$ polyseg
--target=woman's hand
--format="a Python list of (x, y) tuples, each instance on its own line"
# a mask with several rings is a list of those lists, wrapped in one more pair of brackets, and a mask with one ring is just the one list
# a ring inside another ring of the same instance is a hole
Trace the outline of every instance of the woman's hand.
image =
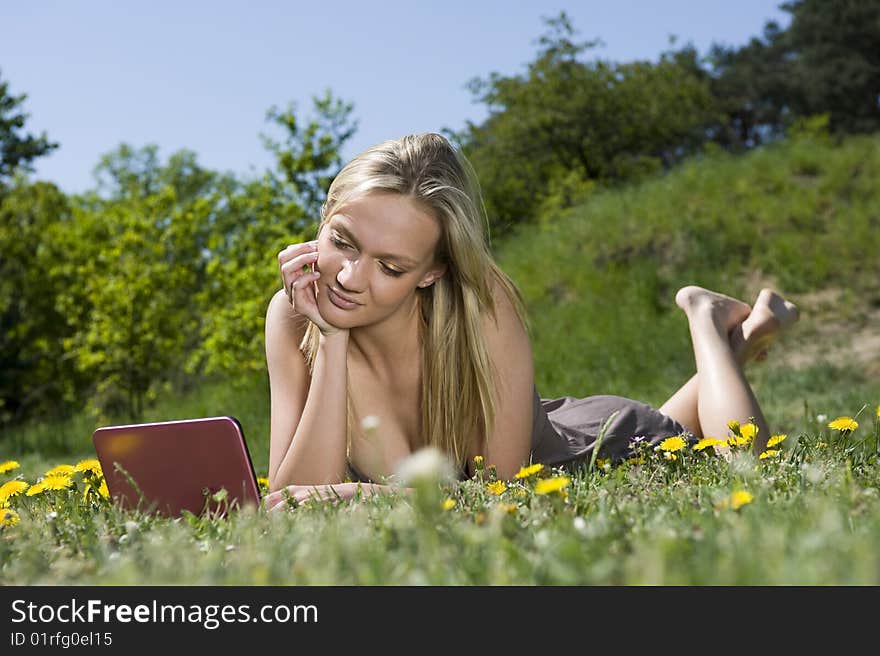
[(315, 270), (318, 257), (318, 240), (289, 245), (278, 254), (278, 258), (282, 281), (285, 291), (295, 311), (312, 321), (319, 329), (324, 336), (340, 332), (341, 329), (328, 323), (320, 314), (317, 303), (317, 282), (320, 277), (320, 272)]
[(355, 498), (359, 489), (362, 496), (370, 496), (373, 492), (370, 485), (362, 485), (356, 482), (319, 485), (290, 485), (267, 495), (264, 499), (264, 505), (267, 511), (278, 510), (283, 510), (289, 506), (294, 507), (307, 501), (347, 501)]

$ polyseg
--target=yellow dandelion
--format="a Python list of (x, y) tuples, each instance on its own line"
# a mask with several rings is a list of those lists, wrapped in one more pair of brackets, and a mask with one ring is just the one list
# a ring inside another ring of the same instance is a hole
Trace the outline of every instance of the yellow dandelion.
[(46, 487), (45, 488), (44, 482), (40, 482), (30, 486), (26, 492), (26, 496), (33, 496), (41, 493), (45, 491)]
[(739, 490), (732, 493), (730, 499), (730, 505), (735, 510), (743, 506), (752, 502), (754, 498), (750, 492), (743, 490)]
[(10, 509), (0, 509), (0, 527), (14, 526), (19, 523), (19, 517), (18, 513), (14, 510)]
[(260, 488), (268, 489), (269, 484), (268, 479), (267, 477), (258, 477), (257, 479), (257, 483)]
[(101, 484), (98, 489), (99, 494), (104, 498), (107, 499), (109, 498), (109, 491), (107, 485), (106, 480), (102, 480)]
[(787, 438), (787, 434), (778, 434), (771, 436), (767, 443), (767, 448), (773, 447), (781, 443)]
[(0, 506), (5, 505), (9, 498), (18, 494), (27, 489), (29, 485), (27, 482), (19, 480), (14, 480), (4, 483), (0, 488)]
[(560, 476), (558, 477), (541, 479), (535, 484), (534, 493), (542, 495), (560, 491), (570, 483), (570, 478), (566, 476)]
[(74, 471), (74, 466), (67, 464), (60, 464), (47, 471), (42, 475), (46, 477), (61, 475), (68, 476), (72, 475)]
[(505, 482), (501, 480), (486, 484), (486, 489), (490, 492), (495, 495), (500, 495), (508, 488)]
[(739, 422), (735, 420), (730, 420), (727, 425), (730, 431), (736, 435), (740, 435), (740, 426)]
[(749, 424), (742, 425), (740, 429), (740, 435), (749, 442), (752, 441), (759, 431), (758, 427), (753, 423), (747, 423)]
[(759, 457), (761, 459), (765, 459), (770, 458), (779, 454), (779, 450), (772, 449), (768, 449), (761, 453)]
[(446, 498), (442, 503), (442, 508), (445, 512), (451, 509), (456, 505), (456, 500), (451, 498)]
[(707, 437), (700, 440), (693, 446), (693, 450), (700, 451), (710, 447), (723, 445), (727, 443), (723, 440), (711, 437)]
[(74, 467), (74, 471), (79, 472), (85, 472), (87, 471), (99, 476), (103, 475), (102, 469), (99, 460), (95, 459), (86, 459), (78, 462)]
[(876, 410), (876, 414), (877, 418), (880, 418), (880, 405), (878, 405)]
[(11, 460), (0, 463), (0, 474), (4, 474), (15, 469), (19, 468), (20, 466), (19, 462), (12, 460)]
[(515, 474), (515, 478), (518, 479), (526, 478), (542, 470), (544, 465), (540, 463), (536, 463), (527, 467), (521, 467), (519, 471)]
[(746, 446), (750, 444), (750, 439), (740, 436), (734, 436), (729, 438), (727, 442), (729, 446)]
[(843, 432), (851, 432), (858, 428), (859, 423), (852, 418), (845, 416), (841, 416), (829, 423), (827, 427)]
[(660, 442), (659, 449), (665, 452), (674, 452), (685, 448), (687, 442), (682, 436), (675, 436), (667, 438)]
[(484, 459), (482, 455), (476, 455), (473, 459), (476, 468), (478, 469), (482, 468), (484, 461)]
[(68, 488), (74, 483), (69, 476), (61, 474), (56, 474), (47, 476), (43, 479), (42, 483), (45, 489), (50, 490), (60, 490)]

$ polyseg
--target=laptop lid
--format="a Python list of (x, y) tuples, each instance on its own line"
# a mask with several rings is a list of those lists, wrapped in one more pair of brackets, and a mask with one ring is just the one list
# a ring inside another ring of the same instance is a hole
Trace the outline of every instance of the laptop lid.
[[(255, 473), (240, 423), (233, 417), (222, 416), (162, 422), (99, 427), (93, 433), (93, 443), (106, 480), (110, 497), (125, 508), (136, 508), (169, 516), (179, 516), (184, 509), (198, 515), (206, 511), (224, 516), (228, 508), (260, 503), (260, 495)], [(227, 491), (224, 499), (214, 500), (213, 495), (223, 489)]]

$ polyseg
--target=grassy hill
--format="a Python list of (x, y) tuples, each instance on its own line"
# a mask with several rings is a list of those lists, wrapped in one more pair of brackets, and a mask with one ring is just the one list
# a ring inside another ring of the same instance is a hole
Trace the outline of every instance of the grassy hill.
[(775, 145), (738, 157), (718, 153), (695, 159), (664, 176), (633, 187), (597, 193), (582, 204), (542, 222), (540, 230), (524, 231), (500, 247), (499, 262), (524, 290), (533, 318), (538, 389), (543, 396), (616, 393), (659, 405), (695, 370), (686, 320), (673, 301), (676, 290), (687, 283), (700, 284), (752, 302), (763, 285), (773, 287), (800, 305), (802, 320), (773, 350), (768, 361), (747, 371), (773, 427), (792, 431), (802, 427), (805, 405), (818, 414), (855, 413), (864, 402), (880, 402), (880, 323), (880, 193), (875, 182), (880, 178), (880, 138), (852, 138), (837, 146), (816, 137)]

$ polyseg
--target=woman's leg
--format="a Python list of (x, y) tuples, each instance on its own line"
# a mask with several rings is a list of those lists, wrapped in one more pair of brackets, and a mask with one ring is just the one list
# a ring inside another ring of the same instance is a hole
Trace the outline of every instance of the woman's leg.
[(698, 405), (698, 374), (694, 374), (682, 387), (659, 408), (660, 412), (675, 420), (686, 428), (698, 438), (703, 438), (703, 433), (699, 422)]
[[(743, 365), (750, 360), (766, 358), (766, 350), (779, 331), (798, 319), (797, 308), (770, 289), (762, 289), (751, 312), (746, 304), (726, 296), (697, 287), (686, 287), (679, 291), (676, 301), (687, 313), (694, 346), (698, 372), (661, 407), (660, 411), (678, 421), (698, 436), (726, 437), (728, 420), (736, 419), (742, 423), (754, 416), (759, 428), (755, 449), (760, 451), (769, 436), (768, 427), (755, 398), (742, 372)], [(749, 315), (740, 323), (733, 323), (745, 313)]]
[[(680, 389), (661, 406), (660, 411), (664, 414), (674, 419), (687, 428), (697, 437), (704, 437), (700, 426), (698, 408), (698, 374), (694, 374)], [(754, 311), (743, 323), (735, 326), (730, 335), (729, 342), (736, 358), (741, 367), (745, 365), (750, 354), (754, 353), (754, 348), (747, 348), (751, 345), (743, 336), (744, 325), (748, 324), (753, 317)], [(754, 359), (760, 360), (766, 357), (766, 350), (754, 354)]]

